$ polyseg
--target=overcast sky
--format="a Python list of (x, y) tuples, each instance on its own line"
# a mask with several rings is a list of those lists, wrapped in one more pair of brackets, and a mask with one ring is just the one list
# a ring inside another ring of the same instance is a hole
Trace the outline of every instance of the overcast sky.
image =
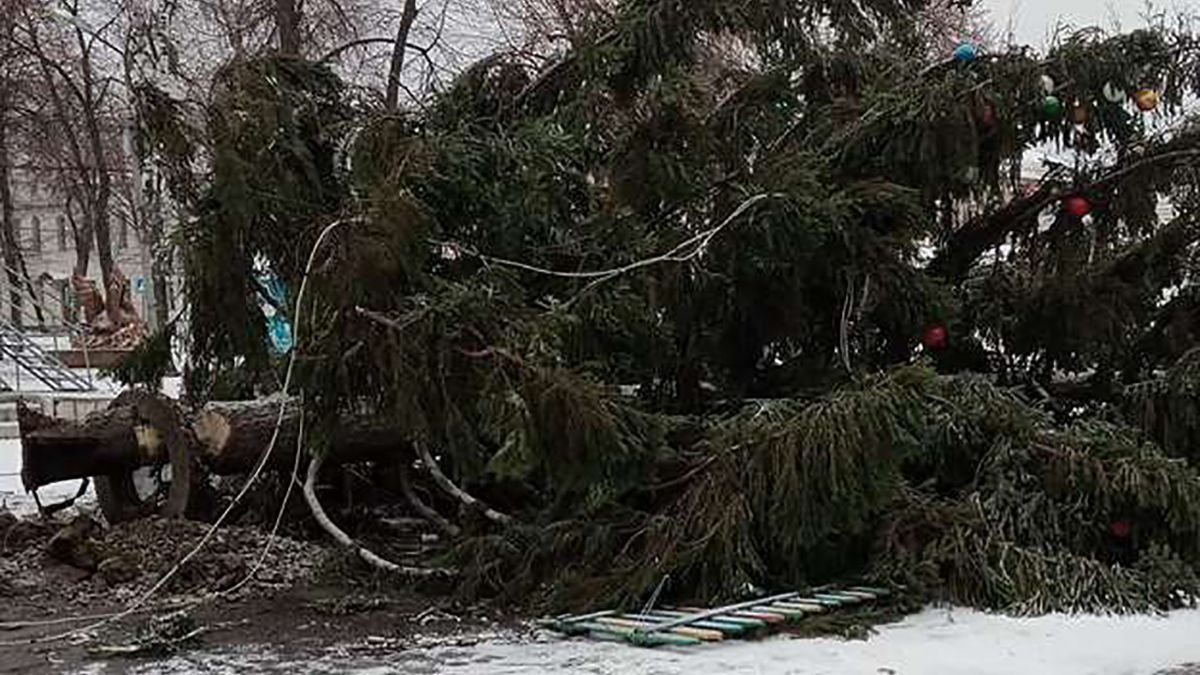
[[(1146, 9), (1146, 0), (983, 0), (983, 4), (992, 12), (994, 22), (1001, 34), (1005, 34), (1011, 23), (1017, 42), (1038, 47), (1044, 46), (1051, 31), (1060, 19), (1077, 26), (1092, 25), (1112, 27), (1115, 19), (1126, 31), (1144, 24), (1142, 17)], [(1200, 13), (1200, 0), (1157, 0), (1153, 5), (1158, 9), (1186, 9)]]

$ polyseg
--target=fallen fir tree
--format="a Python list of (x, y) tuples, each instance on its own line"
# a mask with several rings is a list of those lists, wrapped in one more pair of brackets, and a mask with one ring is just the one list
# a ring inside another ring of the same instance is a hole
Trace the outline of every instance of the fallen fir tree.
[[(430, 504), (417, 511), (457, 537), (452, 560), (464, 575), (463, 590), (561, 606), (641, 602), (662, 583), (672, 596), (720, 597), (853, 575), (906, 584), (950, 600), (1017, 611), (1153, 609), (1185, 603), (1198, 592), (1200, 488), (1194, 457), (1195, 251), (1200, 131), (1183, 104), (1200, 92), (1200, 45), (1185, 21), (1114, 36), (1093, 30), (1062, 36), (1045, 55), (1019, 48), (937, 50), (917, 0), (746, 2), (647, 0), (613, 3), (574, 34), (585, 37), (541, 67), (506, 52), (482, 60), (414, 112), (380, 112), (355, 98), (324, 64), (280, 57), (230, 63), (215, 85), (204, 131), (183, 130), (187, 116), (161, 96), (153, 132), (202, 142), (161, 158), (168, 173), (187, 174), (201, 155), (211, 161), (176, 197), (193, 211), (182, 238), (191, 307), (189, 392), (200, 398), (271, 393), (280, 382), (259, 309), (263, 266), (295, 290), (308, 278), (296, 366), (318, 458), (336, 442), (338, 420), (365, 412), (397, 433), (395, 462), (438, 465), (472, 515)], [(1070, 158), (1023, 182), (1022, 158), (1047, 145)]]

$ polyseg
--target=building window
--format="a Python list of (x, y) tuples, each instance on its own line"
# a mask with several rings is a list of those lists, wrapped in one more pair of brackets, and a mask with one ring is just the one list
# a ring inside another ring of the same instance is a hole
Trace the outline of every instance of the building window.
[(41, 240), (40, 219), (36, 216), (31, 217), (30, 236), (30, 251), (35, 252), (41, 252)]
[(128, 247), (128, 219), (122, 219), (120, 225), (118, 244), (119, 248), (123, 249)]
[(72, 239), (67, 220), (65, 216), (61, 215), (57, 217), (57, 223), (59, 251), (65, 251), (69, 249), (69, 243)]

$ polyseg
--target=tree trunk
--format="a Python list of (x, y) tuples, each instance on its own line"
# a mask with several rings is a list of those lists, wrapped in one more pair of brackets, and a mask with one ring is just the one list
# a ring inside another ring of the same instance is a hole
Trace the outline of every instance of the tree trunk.
[[(76, 33), (81, 52), (82, 96), (83, 113), (94, 171), (96, 189), (93, 196), (91, 224), (97, 247), (97, 256), (102, 276), (102, 286), (106, 295), (112, 287), (115, 268), (111, 239), (109, 204), (111, 200), (112, 184), (100, 123), (100, 111), (96, 100), (94, 76), (89, 51), (85, 45), (85, 37), (80, 29)], [(112, 299), (108, 304), (116, 303), (116, 299)]]
[(170, 268), (169, 251), (162, 247), (165, 232), (162, 211), (161, 189), (156, 180), (148, 202), (150, 213), (147, 231), (148, 237), (146, 244), (149, 248), (151, 259), (150, 268), (151, 290), (153, 296), (154, 324), (158, 330), (163, 330), (169, 322), (170, 302), (167, 280)]
[[(22, 406), (18, 412), (23, 454), (23, 479), (27, 490), (58, 481), (115, 474), (167, 458), (162, 440), (174, 431), (147, 421), (138, 399), (124, 396), (80, 423), (53, 419)], [(299, 414), (296, 399), (288, 399), (281, 422), (279, 397), (241, 402), (212, 402), (194, 413), (179, 413), (191, 454), (208, 470), (221, 476), (252, 471), (270, 444), (279, 421), (279, 431), (267, 466), (288, 469), (294, 464), (299, 428)], [(396, 455), (405, 445), (402, 431), (380, 425), (368, 418), (350, 419), (333, 431), (328, 462), (337, 463), (385, 458)]]
[(78, 222), (71, 204), (80, 202), (78, 196), (72, 197), (72, 193), (76, 192), (76, 188), (72, 187), (67, 189), (66, 216), (71, 228), (75, 251), (75, 261), (73, 269), (73, 274), (82, 278), (86, 278), (90, 265), (90, 253), (93, 241), (92, 230), (89, 224), (86, 209), (82, 213), (82, 223)]
[(393, 47), (387, 83), (385, 103), (387, 111), (395, 111), (398, 107), (398, 97), (408, 37), (417, 14), (416, 0), (405, 0), (405, 3)]
[(15, 224), (13, 197), (11, 187), (10, 167), (12, 158), (8, 142), (7, 108), (8, 90), (8, 82), (0, 82), (0, 210), (0, 241), (9, 289), (11, 321), (16, 325), (21, 325), (21, 280), (17, 273), (20, 255)]
[(299, 13), (295, 0), (276, 0), (276, 28), (279, 39), (279, 50), (281, 54), (291, 56), (298, 56), (300, 52), (299, 21)]
[(27, 491), (57, 481), (90, 476), (113, 474), (151, 462), (156, 458), (158, 446), (147, 437), (139, 439), (135, 431), (137, 422), (134, 409), (126, 406), (114, 407), (90, 416), (81, 424), (51, 418), (18, 403), (18, 420), (22, 443), (22, 480)]

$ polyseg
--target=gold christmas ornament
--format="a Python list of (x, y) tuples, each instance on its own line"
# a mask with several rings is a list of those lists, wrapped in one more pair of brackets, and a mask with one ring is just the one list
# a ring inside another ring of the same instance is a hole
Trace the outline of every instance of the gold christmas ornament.
[(1160, 99), (1159, 95), (1155, 90), (1149, 89), (1142, 89), (1137, 92), (1134, 97), (1137, 107), (1144, 112), (1148, 112), (1156, 109), (1159, 104)]
[(1078, 125), (1084, 125), (1090, 120), (1091, 114), (1090, 105), (1077, 101), (1072, 104), (1071, 113), (1071, 117), (1073, 122)]

